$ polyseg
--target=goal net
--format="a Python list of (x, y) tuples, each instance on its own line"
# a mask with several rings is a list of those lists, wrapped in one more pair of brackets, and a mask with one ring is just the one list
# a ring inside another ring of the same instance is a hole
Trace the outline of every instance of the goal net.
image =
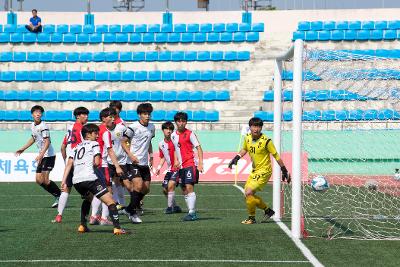
[[(301, 151), (306, 155), (300, 160), (307, 161), (306, 167), (302, 163), (301, 176), (301, 201), (300, 224), (302, 237), (308, 237), (367, 239), (400, 239), (400, 174), (396, 175), (396, 169), (400, 168), (400, 88), (400, 61), (390, 58), (390, 50), (388, 56), (380, 57), (373, 56), (371, 50), (324, 50), (304, 48), (302, 60), (302, 92), (301, 105), (302, 115), (301, 130)], [(294, 116), (292, 109), (293, 67), (296, 63), (291, 59), (282, 62), (282, 119), (287, 122), (282, 122), (281, 143), (281, 151), (292, 151), (292, 133), (296, 123), (291, 121)], [(283, 185), (282, 221), (290, 222), (293, 212), (292, 185)], [(325, 179), (327, 184), (322, 185)]]

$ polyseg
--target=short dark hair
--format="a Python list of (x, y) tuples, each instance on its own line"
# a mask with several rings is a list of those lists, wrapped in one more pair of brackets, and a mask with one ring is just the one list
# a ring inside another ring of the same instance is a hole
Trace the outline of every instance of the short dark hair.
[(44, 108), (43, 107), (39, 105), (36, 105), (31, 108), (31, 113), (32, 115), (34, 111), (40, 110), (42, 114), (43, 112), (44, 114)]
[(173, 131), (174, 129), (174, 125), (171, 121), (167, 121), (163, 123), (162, 126), (162, 130), (167, 129), (169, 129)]
[(86, 138), (86, 135), (94, 132), (99, 132), (99, 128), (96, 124), (90, 123), (88, 124), (87, 124), (83, 126), (81, 131), (83, 138)]
[(36, 12), (37, 14), (37, 9), (32, 9), (32, 12)]
[(258, 126), (262, 127), (263, 125), (263, 121), (259, 118), (258, 117), (254, 117), (249, 120), (249, 124), (250, 128), (252, 126)]
[(150, 115), (153, 111), (153, 107), (152, 107), (151, 103), (142, 103), (138, 105), (137, 110), (137, 114), (148, 113), (150, 113)]
[(176, 122), (180, 120), (184, 121), (188, 121), (188, 114), (185, 112), (177, 112), (174, 116), (174, 121)]
[(122, 102), (118, 100), (112, 100), (114, 101), (110, 101), (109, 107), (115, 109), (117, 109), (121, 111), (122, 109)]
[(103, 111), (102, 109), (99, 115), (100, 121), (102, 121), (102, 119), (106, 117), (115, 115), (115, 110), (111, 108), (107, 107), (108, 108), (104, 108)]
[(77, 117), (78, 116), (83, 114), (87, 115), (89, 114), (89, 110), (85, 107), (79, 107), (75, 109), (74, 108), (73, 114), (75, 117), (76, 119)]

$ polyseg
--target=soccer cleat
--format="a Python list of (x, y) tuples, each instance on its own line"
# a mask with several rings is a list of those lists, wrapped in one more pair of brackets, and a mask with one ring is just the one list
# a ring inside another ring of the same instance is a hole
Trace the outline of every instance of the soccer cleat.
[(59, 197), (57, 197), (56, 196), (55, 201), (52, 205), (51, 207), (53, 208), (57, 208), (58, 206), (59, 201)]
[(197, 214), (195, 213), (190, 213), (192, 214), (187, 214), (183, 219), (183, 221), (194, 221), (198, 220)]
[(113, 223), (107, 218), (101, 218), (100, 221), (100, 225), (104, 226), (109, 225), (113, 225)]
[(118, 211), (119, 216), (120, 215), (126, 215), (128, 218), (130, 216), (129, 212), (125, 209), (127, 208), (124, 208)]
[(249, 218), (241, 222), (243, 224), (256, 224), (256, 221), (254, 217), (249, 217)]
[(261, 223), (265, 223), (276, 213), (271, 209), (269, 208), (264, 211), (265, 213), (263, 219), (262, 218)]
[(173, 211), (175, 213), (182, 213), (182, 209), (178, 206), (174, 206)]
[(62, 215), (58, 214), (58, 216), (57, 214), (54, 220), (51, 221), (54, 223), (61, 223), (62, 221)]
[(164, 213), (167, 214), (173, 214), (174, 212), (173, 208), (172, 207), (168, 207), (166, 208)]
[(136, 214), (132, 214), (134, 215), (129, 216), (129, 218), (133, 224), (138, 224), (142, 223), (142, 221), (138, 215)]
[(116, 206), (118, 211), (124, 210), (125, 208), (125, 206), (120, 204), (117, 204)]
[(121, 228), (114, 228), (113, 232), (115, 236), (116, 235), (120, 235), (129, 234), (129, 232)]
[(100, 216), (90, 216), (89, 223), (91, 225), (99, 225), (100, 221)]
[(79, 224), (78, 231), (80, 233), (90, 232), (89, 228), (86, 226), (81, 224), (80, 226)]

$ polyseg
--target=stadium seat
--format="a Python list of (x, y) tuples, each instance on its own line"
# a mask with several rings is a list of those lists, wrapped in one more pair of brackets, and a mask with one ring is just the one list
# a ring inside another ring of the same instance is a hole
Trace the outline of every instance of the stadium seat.
[(213, 71), (209, 70), (203, 70), (205, 71), (200, 71), (200, 81), (209, 81), (213, 80)]
[(127, 112), (126, 110), (126, 119), (124, 120), (129, 121), (137, 121), (138, 119), (138, 115), (136, 111), (132, 110), (128, 110)]
[(82, 97), (82, 101), (88, 102), (92, 101), (96, 101), (97, 96), (97, 92), (95, 91), (83, 91), (82, 94), (81, 99)]
[(177, 43), (181, 41), (181, 34), (179, 33), (168, 33), (168, 37), (167, 42), (170, 43)]
[(105, 52), (105, 61), (108, 62), (117, 62), (118, 60), (118, 52)]
[(358, 109), (354, 110), (351, 110), (349, 111), (348, 120), (353, 121), (361, 121), (363, 118), (363, 114), (364, 112), (362, 110)]
[(256, 32), (264, 32), (264, 23), (253, 23), (255, 24), (251, 24), (251, 31)]
[(26, 61), (27, 56), (26, 52), (14, 52), (13, 55), (13, 61), (16, 62), (22, 62)]
[(376, 120), (378, 115), (378, 111), (374, 109), (367, 109), (369, 110), (365, 110), (363, 116), (363, 120)]
[(114, 25), (109, 25), (109, 33), (120, 33), (121, 31), (121, 25), (117, 24), (112, 24)]
[(89, 43), (93, 44), (97, 44), (102, 42), (103, 40), (103, 35), (99, 33), (92, 33), (94, 34), (89, 34)]
[(82, 80), (82, 72), (80, 71), (70, 71), (69, 74), (69, 81), (78, 81)]
[(80, 33), (78, 34), (77, 35), (77, 40), (76, 42), (80, 44), (84, 44), (89, 43), (89, 35), (86, 33)]
[(168, 33), (173, 32), (173, 24), (162, 24), (161, 27), (161, 32), (164, 33)]
[(66, 55), (66, 62), (78, 62), (79, 60), (79, 55), (81, 55), (77, 52), (68, 52)]
[(183, 81), (187, 80), (187, 71), (181, 70), (183, 71), (175, 71), (175, 79), (173, 80), (178, 81)]
[(54, 33), (50, 35), (50, 42), (53, 43), (62, 43), (63, 39), (63, 34), (59, 33)]
[(336, 41), (340, 41), (344, 39), (344, 31), (342, 30), (333, 30), (331, 33), (331, 40)]
[(250, 52), (248, 51), (238, 51), (237, 54), (237, 60), (243, 61), (247, 61), (250, 60)]
[(154, 121), (163, 121), (165, 120), (166, 112), (165, 110), (157, 110), (153, 111), (151, 118)]
[(3, 62), (9, 62), (13, 61), (13, 53), (11, 52), (0, 52), (0, 61)]
[(17, 99), (15, 100), (22, 101), (29, 101), (31, 92), (30, 90), (23, 90), (15, 92), (17, 93)]
[(125, 91), (124, 97), (123, 101), (129, 102), (136, 101), (137, 99), (137, 95), (138, 95), (136, 91)]
[(198, 33), (200, 28), (199, 24), (195, 23), (191, 23), (193, 24), (188, 24), (187, 27), (187, 31), (185, 32), (194, 33)]
[(213, 43), (215, 42), (219, 42), (220, 38), (220, 33), (211, 32), (207, 34), (207, 42)]
[(244, 42), (245, 40), (245, 33), (243, 32), (234, 32), (233, 35), (233, 41), (236, 42)]
[(96, 110), (91, 110), (88, 116), (88, 121), (93, 122), (98, 121), (100, 116), (100, 112)]
[(123, 73), (122, 71), (121, 77), (121, 81), (125, 82), (134, 81), (134, 72), (132, 71), (124, 71)]
[(28, 77), (28, 81), (33, 82), (38, 82), (42, 80), (42, 72), (40, 71), (30, 71)]
[(210, 59), (210, 52), (208, 51), (199, 51), (197, 54), (197, 60), (200, 61), (209, 61)]
[(1, 78), (0, 80), (4, 82), (10, 82), (15, 80), (15, 75), (16, 75), (14, 71), (2, 71), (0, 74), (1, 74)]
[(171, 61), (183, 61), (184, 59), (184, 55), (185, 55), (183, 51), (172, 51), (171, 54)]
[(219, 90), (221, 91), (216, 91), (216, 101), (229, 101), (230, 99), (230, 95), (229, 91), (225, 90)]
[(293, 112), (291, 111), (284, 111), (283, 114), (283, 120), (286, 121), (292, 121), (293, 119)]
[(78, 34), (82, 32), (82, 25), (76, 24), (72, 24), (71, 26), (70, 24), (69, 33), (75, 34)]
[(157, 70), (153, 71), (149, 71), (148, 74), (148, 81), (152, 81), (152, 82), (156, 81), (160, 81), (161, 79), (161, 71)]
[(233, 34), (230, 32), (224, 32), (220, 34), (220, 40), (218, 41), (223, 42), (232, 42), (233, 38)]
[(43, 33), (48, 33), (50, 34), (56, 32), (56, 28), (54, 24), (45, 24), (47, 25), (43, 25)]
[(115, 33), (106, 33), (104, 34), (103, 35), (103, 43), (115, 43), (116, 41), (116, 37)]
[(204, 121), (205, 119), (205, 111), (201, 110), (196, 110), (198, 111), (193, 111), (193, 121)]
[(43, 101), (49, 101), (47, 102), (57, 101), (57, 91), (53, 90), (46, 90), (41, 92), (43, 92)]
[(238, 27), (238, 31), (242, 32), (246, 32), (251, 31), (251, 27), (252, 25), (248, 23), (240, 23)]
[(166, 102), (173, 102), (177, 100), (177, 92), (175, 91), (164, 91), (163, 97), (163, 101)]
[(305, 35), (305, 40), (308, 41), (316, 41), (318, 38), (318, 32), (314, 31), (307, 31)]
[(325, 101), (329, 100), (330, 96), (330, 91), (328, 90), (316, 90), (316, 101)]
[(21, 33), (11, 33), (10, 36), (10, 42), (13, 43), (21, 43), (23, 40), (23, 34)]
[(104, 62), (105, 60), (105, 52), (94, 52), (93, 55), (93, 61), (96, 62)]
[(98, 33), (102, 34), (104, 33), (108, 33), (109, 28), (108, 25), (101, 24), (103, 25), (96, 25), (95, 28), (95, 32)]
[(188, 71), (187, 74), (187, 80), (190, 81), (196, 81), (200, 80), (200, 71)]
[(322, 120), (325, 121), (335, 121), (335, 111), (333, 110), (324, 110), (322, 113)]
[(145, 43), (154, 43), (155, 41), (155, 34), (153, 33), (144, 33), (142, 36), (142, 42)]
[(392, 21), (388, 21), (388, 29), (390, 29), (395, 30), (400, 29), (400, 20), (394, 20)]
[(213, 61), (222, 61), (224, 56), (224, 52), (222, 51), (211, 51), (210, 56), (210, 60)]
[(203, 99), (201, 100), (206, 101), (215, 101), (216, 99), (216, 91), (212, 90), (208, 91), (205, 91), (203, 94)]
[[(155, 102), (159, 102), (163, 100), (163, 93), (164, 92), (156, 90), (158, 91), (151, 91), (150, 94), (150, 101)], [(153, 117), (153, 114), (152, 115)]]
[(308, 21), (301, 21), (299, 22), (298, 23), (298, 28), (297, 26), (298, 31), (307, 31), (311, 29), (311, 23)]
[(259, 40), (259, 33), (257, 32), (247, 32), (246, 35), (246, 41), (249, 42), (258, 42)]
[(134, 81), (146, 81), (147, 79), (147, 71), (137, 71), (136, 73), (135, 71)]
[(194, 41), (194, 34), (192, 33), (182, 33), (181, 38), (181, 42), (184, 43), (190, 43)]
[(362, 25), (361, 21), (349, 21), (348, 24), (348, 29), (351, 30), (360, 30), (362, 29)]
[(226, 26), (226, 32), (237, 32), (238, 30), (238, 23), (227, 23)]
[(185, 90), (181, 90), (176, 92), (176, 101), (180, 102), (184, 102), (189, 101), (190, 97), (190, 92)]
[(109, 72), (109, 76), (108, 80), (112, 82), (121, 81), (121, 72), (119, 71), (111, 71)]
[(393, 120), (394, 118), (394, 110), (392, 109), (383, 109), (378, 111), (377, 119), (380, 120)]
[(273, 120), (273, 112), (257, 111), (255, 112), (254, 113), (254, 117), (257, 117), (264, 121), (267, 121), (272, 122)]
[(27, 55), (27, 60), (25, 61), (30, 62), (37, 62), (39, 61), (39, 57), (40, 53), (38, 52), (28, 52)]
[(171, 59), (171, 51), (160, 51), (158, 56), (158, 60), (161, 61), (170, 61)]
[(371, 30), (375, 29), (375, 22), (373, 21), (363, 21), (362, 24), (361, 28), (364, 30)]
[(105, 102), (110, 101), (110, 91), (97, 91), (96, 97), (96, 101), (99, 102)]
[(273, 102), (274, 100), (274, 92), (273, 90), (269, 90), (264, 92), (263, 101), (269, 102)]
[(317, 92), (313, 90), (309, 90), (305, 91), (305, 92), (303, 97), (304, 101), (316, 101)]
[(95, 72), (95, 81), (108, 81), (109, 73), (106, 71), (99, 71)]
[(301, 40), (305, 40), (305, 31), (295, 31), (297, 32), (293, 32), (293, 34), (292, 39), (295, 40), (299, 39)]
[(142, 90), (144, 91), (138, 91), (137, 97), (137, 101), (142, 102), (149, 101), (151, 96), (150, 91)]
[(32, 43), (36, 42), (37, 38), (37, 34), (35, 33), (24, 33), (23, 36), (23, 42), (26, 43)]
[(218, 81), (222, 81), (227, 79), (227, 71), (219, 70), (218, 70), (214, 72), (214, 79), (212, 80)]
[(10, 42), (10, 34), (8, 33), (0, 33), (0, 43), (6, 43)]
[(168, 34), (166, 33), (157, 33), (155, 36), (155, 43), (166, 43), (168, 40)]
[(17, 26), (18, 25), (12, 24), (5, 24), (4, 27), (4, 33), (12, 33), (16, 32)]
[(323, 30), (323, 22), (321, 21), (312, 21), (310, 24), (310, 30), (313, 31), (318, 31)]
[(337, 21), (336, 24), (336, 28), (334, 29), (339, 30), (346, 30), (350, 28), (348, 28), (349, 24), (348, 21)]
[(205, 33), (194, 33), (194, 37), (193, 42), (196, 43), (202, 43), (206, 42), (207, 38), (207, 34)]
[(227, 74), (227, 80), (231, 81), (240, 80), (240, 71), (238, 70), (229, 70)]
[(175, 74), (174, 71), (162, 71), (161, 74), (161, 80), (164, 81), (173, 81), (174, 79)]
[(359, 30), (358, 32), (357, 30), (357, 35), (356, 40), (366, 40), (370, 39), (370, 31), (368, 30)]
[(4, 121), (18, 121), (19, 117), (19, 111), (13, 110), (4, 110), (3, 112), (3, 110), (1, 111), (2, 115)]
[(186, 33), (186, 24), (175, 24), (173, 30), (173, 32), (178, 33)]
[(91, 52), (83, 52), (79, 53), (79, 61), (82, 62), (91, 62), (93, 59), (93, 53)]
[(355, 30), (344, 30), (344, 38), (342, 39), (349, 41), (351, 41), (356, 40), (357, 36), (357, 31)]
[(28, 75), (29, 77), (28, 71), (16, 71), (15, 74), (15, 81), (20, 82), (24, 81), (28, 81)]
[(91, 34), (95, 32), (95, 26), (91, 24), (85, 24), (84, 26), (83, 24), (82, 32), (87, 34)]
[(165, 119), (166, 120), (173, 121), (174, 119), (175, 114), (179, 111), (175, 110), (166, 110)]
[(47, 43), (51, 42), (51, 35), (48, 33), (38, 33), (36, 39), (37, 42), (40, 43)]
[(395, 40), (397, 37), (397, 31), (395, 30), (385, 30), (383, 35), (383, 39), (386, 40)]
[(189, 101), (194, 102), (202, 101), (202, 97), (203, 93), (202, 91), (195, 90), (197, 91), (193, 91), (189, 92)]
[(59, 82), (63, 82), (68, 80), (68, 72), (66, 71), (55, 71), (55, 81)]
[(158, 61), (158, 55), (159, 55), (157, 51), (148, 51), (147, 53), (146, 51), (145, 57), (145, 61)]
[(204, 121), (210, 122), (214, 122), (219, 121), (219, 112), (215, 110), (207, 110), (209, 111), (205, 111), (205, 116)]
[(380, 30), (384, 30), (388, 29), (388, 21), (382, 20), (380, 21), (375, 21), (375, 25), (374, 29)]
[(121, 101), (124, 99), (125, 92), (120, 90), (115, 90), (117, 91), (112, 91), (110, 95), (110, 100)]
[(370, 33), (370, 39), (373, 40), (382, 40), (383, 38), (383, 30), (378, 29), (376, 30), (372, 30)]
[(331, 32), (332, 31), (321, 30), (323, 31), (319, 31), (317, 32), (318, 36), (318, 40), (321, 41), (326, 41), (330, 40)]
[(121, 51), (119, 54), (119, 61), (122, 62), (127, 62), (132, 61), (132, 52), (125, 52)]
[(283, 101), (293, 101), (293, 91), (291, 90), (284, 90), (283, 93)]
[(213, 26), (213, 32), (219, 33), (224, 32), (225, 32), (225, 27), (226, 27), (225, 23), (214, 23)]
[(224, 55), (224, 60), (227, 61), (236, 61), (238, 58), (238, 53), (235, 51), (226, 51)]
[(37, 61), (42, 62), (51, 62), (53, 57), (53, 53), (49, 52), (42, 52), (40, 53), (39, 54), (39, 60)]
[(14, 32), (21, 33), (28, 33), (30, 32), (26, 29), (25, 25), (20, 25), (22, 24), (16, 26), (16, 31)]
[(55, 72), (53, 71), (43, 71), (42, 77), (42, 81), (45, 82), (50, 82), (55, 80)]
[(184, 54), (184, 61), (196, 61), (197, 59), (197, 52), (195, 51), (185, 51)]
[(132, 52), (132, 61), (136, 62), (145, 61), (145, 56), (146, 56), (145, 52)]
[(203, 23), (205, 24), (200, 24), (200, 32), (203, 33), (207, 33), (212, 32), (212, 24), (210, 23)]
[(69, 33), (65, 33), (64, 35), (63, 33), (63, 42), (66, 43), (75, 43), (76, 41), (76, 34)]
[(124, 24), (126, 25), (122, 25), (122, 33), (133, 33), (134, 31), (134, 25), (132, 24)]
[(72, 92), (68, 91), (58, 91), (57, 96), (57, 100), (62, 102), (67, 101), (71, 100), (70, 99), (70, 93)]
[(147, 24), (137, 24), (139, 25), (135, 25), (135, 32), (138, 33), (146, 33), (147, 31)]
[(339, 110), (335, 112), (335, 119), (338, 121), (345, 121), (349, 120), (349, 112), (346, 110)]
[(83, 101), (83, 91), (76, 90), (72, 90), (70, 93), (70, 101)]

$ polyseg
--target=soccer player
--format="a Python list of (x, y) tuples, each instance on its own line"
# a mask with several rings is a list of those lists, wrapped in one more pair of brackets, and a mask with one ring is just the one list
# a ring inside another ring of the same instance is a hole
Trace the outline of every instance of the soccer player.
[[(82, 136), (81, 131), (84, 125), (87, 123), (88, 119), (89, 110), (84, 107), (77, 107), (73, 112), (76, 119), (75, 123), (73, 125), (69, 125), (68, 129), (61, 146), (61, 153), (65, 162), (67, 161), (67, 154), (80, 143), (81, 143), (83, 139)], [(67, 187), (63, 188), (60, 198), (58, 208), (58, 213), (53, 221), (53, 222), (60, 223), (62, 222), (62, 215), (65, 208), (67, 204), (68, 198), (73, 184), (72, 183), (73, 169), (69, 174), (67, 181)]]
[(159, 149), (160, 161), (155, 173), (159, 176), (161, 168), (166, 161), (168, 169), (163, 181), (162, 185), (164, 194), (167, 196), (167, 207), (165, 210), (165, 214), (179, 213), (182, 212), (181, 208), (176, 204), (175, 199), (175, 190), (176, 186), (179, 182), (179, 170), (174, 166), (177, 158), (174, 145), (171, 139), (171, 135), (174, 130), (174, 126), (172, 122), (168, 121), (162, 124), (162, 129), (164, 136), (164, 140), (160, 141), (159, 145)]
[(271, 139), (261, 132), (262, 130), (263, 123), (260, 118), (254, 117), (249, 120), (250, 133), (246, 135), (241, 151), (232, 159), (228, 166), (230, 168), (234, 165), (247, 153), (249, 153), (252, 163), (252, 171), (245, 184), (245, 196), (247, 208), (249, 216), (246, 220), (242, 221), (242, 224), (252, 224), (256, 223), (255, 215), (257, 207), (264, 210), (264, 216), (261, 222), (267, 222), (269, 218), (273, 216), (275, 213), (259, 196), (255, 195), (257, 191), (262, 191), (270, 178), (272, 173), (272, 167), (270, 157), (271, 153), (281, 168), (283, 181), (286, 180), (289, 184), (290, 180), (290, 176)]
[[(149, 122), (153, 108), (150, 103), (142, 103), (137, 108), (137, 113), (139, 116), (139, 121), (132, 123), (126, 128), (122, 142), (122, 146), (128, 157), (127, 161), (129, 173), (128, 177), (124, 181), (125, 186), (131, 194), (131, 201), (126, 210), (130, 215), (130, 220), (134, 223), (141, 223), (142, 221), (136, 212), (140, 209), (140, 203), (143, 198), (150, 190), (151, 175), (150, 170), (153, 164), (153, 155), (151, 139), (155, 137), (155, 126)], [(128, 144), (129, 141), (130, 147)]]
[(45, 123), (41, 118), (44, 112), (44, 107), (36, 105), (31, 108), (31, 112), (33, 120), (31, 127), (31, 137), (28, 141), (23, 147), (16, 151), (16, 156), (18, 156), (35, 143), (39, 149), (39, 153), (35, 159), (37, 163), (36, 176), (36, 183), (40, 185), (44, 189), (55, 197), (56, 201), (53, 203), (52, 208), (58, 207), (58, 203), (61, 192), (58, 186), (52, 181), (49, 178), (50, 171), (54, 168), (56, 156), (55, 155), (54, 150), (51, 144), (50, 133), (49, 129)]
[[(111, 134), (109, 130), (113, 126), (114, 114), (114, 110), (110, 108), (104, 108), (100, 113), (100, 119), (102, 123), (99, 128), (100, 129), (99, 136), (97, 142), (99, 143), (101, 156), (100, 165), (95, 171), (97, 175), (103, 183), (103, 185), (107, 187), (110, 192), (111, 190), (111, 182), (107, 159), (110, 158), (110, 159), (115, 167), (115, 174), (120, 176), (124, 173), (118, 163), (113, 147), (111, 138)], [(93, 225), (97, 224), (104, 225), (112, 225), (112, 222), (108, 220), (108, 209), (106, 204), (102, 203), (98, 198), (94, 197), (92, 203), (92, 214), (90, 218), (89, 223)], [(102, 212), (101, 216), (97, 216), (101, 204), (102, 206)]]
[(86, 124), (82, 129), (82, 133), (84, 140), (73, 149), (69, 155), (63, 177), (62, 184), (63, 189), (68, 188), (67, 181), (70, 172), (73, 171), (73, 176), (72, 181), (76, 190), (80, 193), (83, 199), (81, 207), (81, 222), (78, 228), (78, 233), (84, 233), (89, 231), (86, 218), (89, 213), (91, 202), (94, 196), (98, 198), (107, 205), (113, 222), (114, 228), (113, 232), (116, 235), (126, 234), (127, 232), (120, 227), (118, 212), (114, 201), (111, 195), (95, 173), (95, 169), (100, 166), (100, 155), (101, 155), (98, 142), (96, 140), (99, 134), (99, 127), (94, 124)]
[[(181, 186), (188, 209), (188, 214), (182, 219), (185, 221), (194, 221), (198, 219), (195, 208), (196, 204), (196, 195), (194, 191), (194, 185), (198, 183), (199, 175), (199, 171), (203, 173), (203, 151), (197, 137), (194, 132), (186, 128), (188, 117), (187, 113), (183, 112), (179, 112), (175, 114), (174, 119), (177, 129), (171, 136), (176, 152), (178, 160), (175, 164), (175, 167), (181, 167), (179, 171), (179, 177)], [(193, 149), (196, 148), (198, 156), (198, 164), (197, 166)]]

